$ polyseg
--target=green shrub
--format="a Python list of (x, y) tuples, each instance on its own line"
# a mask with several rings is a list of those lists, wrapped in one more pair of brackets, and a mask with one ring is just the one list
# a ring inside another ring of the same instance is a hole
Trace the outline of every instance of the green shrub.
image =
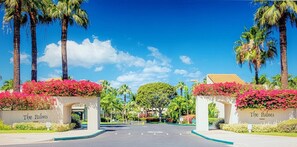
[(141, 121), (146, 121), (146, 118), (140, 118)]
[(14, 128), (12, 129), (21, 130), (45, 130), (47, 129), (45, 123), (41, 123), (29, 122), (23, 122), (21, 123), (14, 123), (12, 127)]
[(107, 119), (105, 117), (101, 117), (101, 122), (107, 122)]
[(51, 130), (55, 131), (56, 132), (62, 132), (71, 130), (77, 125), (74, 123), (70, 123), (72, 124), (52, 124)]
[(222, 118), (218, 118), (220, 119), (216, 119), (218, 120), (214, 122), (215, 127), (218, 129), (220, 129), (220, 125), (225, 123), (224, 119)]
[(11, 128), (11, 126), (9, 125), (5, 125), (1, 119), (0, 121), (0, 130), (10, 130)]
[(160, 121), (159, 118), (155, 117), (147, 117), (146, 120), (147, 123), (154, 122), (159, 122)]
[(208, 121), (209, 125), (213, 125), (217, 120), (218, 122), (218, 118), (208, 118)]
[[(252, 128), (252, 132), (262, 133), (277, 132), (277, 125), (275, 124), (253, 124)], [(247, 126), (249, 125), (247, 124), (222, 124), (220, 125), (221, 129), (228, 131), (230, 131), (238, 133), (247, 133), (248, 131)]]
[(293, 133), (297, 133), (297, 119), (289, 119), (291, 120), (287, 120), (282, 122), (277, 125), (277, 131), (280, 132)]
[(248, 124), (221, 124), (220, 127), (222, 130), (235, 132), (238, 133), (246, 133), (248, 132), (247, 125)]
[(276, 124), (272, 125), (274, 124), (255, 124), (254, 126), (253, 124), (252, 131), (253, 132), (266, 133), (273, 132), (277, 132), (277, 126)]
[(81, 128), (81, 123), (80, 116), (77, 114), (73, 113), (72, 115), (71, 113), (71, 123), (74, 123), (75, 125), (74, 129), (75, 128)]

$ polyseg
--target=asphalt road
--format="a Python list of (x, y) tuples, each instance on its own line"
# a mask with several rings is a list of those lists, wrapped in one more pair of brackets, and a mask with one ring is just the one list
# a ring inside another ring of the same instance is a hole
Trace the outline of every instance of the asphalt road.
[(106, 126), (101, 128), (106, 130), (106, 132), (96, 137), (88, 139), (75, 140), (65, 141), (47, 142), (35, 144), (19, 145), (14, 145), (12, 146), (25, 147), (79, 147), (83, 146), (90, 147), (225, 147), (229, 145), (227, 145), (206, 140), (198, 136), (191, 134), (191, 130), (195, 128), (191, 126), (181, 126), (161, 124), (148, 124), (144, 125), (127, 125)]

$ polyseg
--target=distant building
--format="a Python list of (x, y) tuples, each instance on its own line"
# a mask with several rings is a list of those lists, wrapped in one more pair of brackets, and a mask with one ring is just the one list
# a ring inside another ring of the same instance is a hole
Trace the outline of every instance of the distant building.
[(208, 74), (206, 78), (207, 78), (207, 84), (221, 83), (230, 82), (234, 82), (240, 84), (246, 84), (240, 77), (235, 74)]

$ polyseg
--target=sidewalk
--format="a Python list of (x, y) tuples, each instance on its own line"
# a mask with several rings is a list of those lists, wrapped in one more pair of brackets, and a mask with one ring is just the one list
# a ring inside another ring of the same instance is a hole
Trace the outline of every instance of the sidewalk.
[(94, 131), (84, 130), (72, 130), (70, 131), (64, 132), (46, 133), (27, 133), (21, 134), (23, 133), (13, 134), (0, 134), (0, 146), (5, 145), (21, 144), (38, 143), (53, 141), (54, 141), (54, 138), (58, 138), (61, 140), (63, 140), (63, 138), (71, 138), (75, 137), (80, 138), (85, 138), (89, 136), (91, 136), (95, 134), (100, 133), (103, 131), (101, 130)]
[(297, 145), (297, 138), (295, 137), (272, 136), (261, 135), (243, 134), (225, 131), (219, 130), (211, 130), (206, 132), (202, 132), (198, 131), (197, 133), (206, 137), (223, 141), (226, 141), (233, 142), (235, 147), (283, 147), (281, 146), (288, 147), (296, 147)]

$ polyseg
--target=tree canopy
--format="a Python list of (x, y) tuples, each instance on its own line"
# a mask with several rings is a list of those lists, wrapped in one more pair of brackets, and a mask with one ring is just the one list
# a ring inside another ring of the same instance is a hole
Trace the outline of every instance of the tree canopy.
[(140, 86), (137, 92), (136, 98), (136, 102), (141, 106), (146, 109), (150, 109), (154, 108), (158, 109), (160, 116), (164, 108), (167, 107), (170, 102), (170, 100), (174, 98), (177, 95), (175, 87), (170, 85), (166, 83), (160, 82), (154, 82), (156, 83), (151, 83)]

